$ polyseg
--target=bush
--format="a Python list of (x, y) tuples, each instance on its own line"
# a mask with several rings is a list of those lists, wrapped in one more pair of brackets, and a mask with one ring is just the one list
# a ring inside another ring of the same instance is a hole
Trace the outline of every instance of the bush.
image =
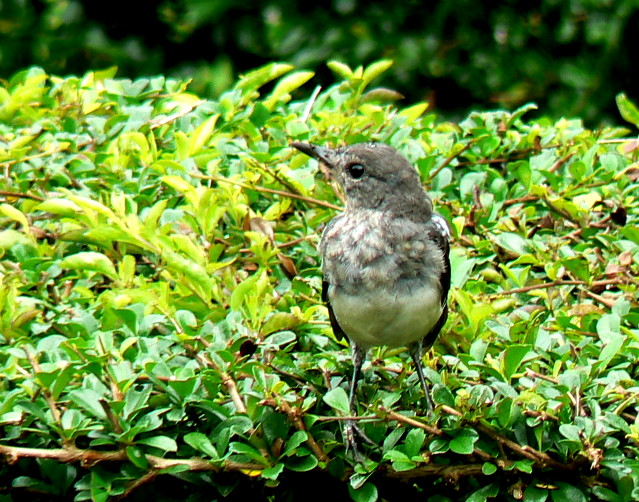
[[(386, 60), (361, 69), (330, 63), (342, 81), (304, 101), (291, 101), (291, 94), (314, 75), (275, 63), (248, 73), (215, 102), (189, 93), (184, 83), (161, 77), (137, 80), (117, 79), (111, 69), (62, 79), (35, 68), (18, 73), (0, 91), (0, 194), (5, 201), (0, 205), (0, 413), (3, 497), (104, 501), (111, 497), (147, 500), (273, 499), (328, 496), (365, 501), (418, 496), (426, 500), (622, 501), (639, 498), (637, 363), (639, 359), (637, 145), (621, 127), (590, 131), (578, 120), (525, 120), (533, 104), (511, 112), (473, 113), (459, 124), (440, 122), (420, 103), (399, 109), (383, 102), (390, 92), (370, 87), (370, 82), (391, 65)], [(423, 417), (418, 384), (405, 351), (375, 349), (358, 394), (362, 427), (380, 446), (364, 450), (368, 460), (356, 465), (344, 448), (340, 420), (348, 411), (346, 392), (350, 370), (348, 349), (332, 335), (319, 295), (318, 233), (340, 205), (340, 198), (313, 161), (288, 146), (294, 140), (334, 144), (373, 140), (393, 144), (415, 164), (453, 230), (451, 316), (425, 368), (437, 407), (433, 420)], [(620, 95), (625, 117), (637, 118), (633, 104)]]

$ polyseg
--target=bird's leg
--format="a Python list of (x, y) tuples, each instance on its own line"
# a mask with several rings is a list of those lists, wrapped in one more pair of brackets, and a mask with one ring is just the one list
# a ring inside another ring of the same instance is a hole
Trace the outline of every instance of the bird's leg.
[[(352, 349), (353, 373), (351, 382), (349, 398), (349, 412), (352, 418), (357, 416), (356, 393), (358, 383), (361, 373), (362, 366), (365, 358), (365, 350), (353, 342)], [(344, 432), (347, 450), (352, 449), (355, 459), (360, 462), (363, 458), (359, 452), (355, 436), (355, 432), (368, 443), (375, 445), (374, 441), (371, 440), (352, 419), (345, 420)]]
[(422, 342), (421, 340), (412, 344), (409, 349), (411, 357), (414, 363), (426, 401), (427, 410), (426, 411), (427, 417), (433, 414), (434, 407), (429, 387), (424, 376), (422, 365)]

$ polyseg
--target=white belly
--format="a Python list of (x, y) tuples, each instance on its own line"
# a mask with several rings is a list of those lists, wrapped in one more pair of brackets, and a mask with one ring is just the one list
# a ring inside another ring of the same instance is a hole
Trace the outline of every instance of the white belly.
[(352, 341), (366, 349), (376, 345), (403, 346), (419, 340), (427, 335), (439, 318), (442, 311), (440, 290), (435, 284), (429, 284), (395, 296), (380, 292), (368, 292), (360, 296), (355, 296), (337, 292), (335, 288), (329, 289), (329, 299), (338, 323), (346, 334)]

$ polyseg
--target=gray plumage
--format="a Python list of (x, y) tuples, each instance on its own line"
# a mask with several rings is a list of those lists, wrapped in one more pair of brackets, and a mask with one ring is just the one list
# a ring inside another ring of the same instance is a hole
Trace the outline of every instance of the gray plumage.
[[(306, 143), (293, 143), (292, 146), (327, 165), (342, 187), (346, 198), (346, 210), (333, 219), (324, 230), (319, 248), (322, 259), (323, 287), (323, 300), (327, 303), (332, 327), (337, 337), (347, 336), (351, 343), (354, 369), (350, 397), (351, 412), (355, 414), (355, 397), (357, 384), (366, 352), (370, 347), (380, 345), (409, 347), (427, 403), (427, 413), (432, 413), (432, 403), (421, 365), (422, 349), (433, 344), (447, 318), (447, 296), (450, 285), (449, 232), (446, 221), (433, 210), (432, 200), (422, 188), (417, 170), (391, 146), (379, 143), (360, 143), (334, 149), (329, 149)], [(354, 431), (363, 434), (352, 421), (347, 421), (345, 431), (348, 444), (357, 452)]]

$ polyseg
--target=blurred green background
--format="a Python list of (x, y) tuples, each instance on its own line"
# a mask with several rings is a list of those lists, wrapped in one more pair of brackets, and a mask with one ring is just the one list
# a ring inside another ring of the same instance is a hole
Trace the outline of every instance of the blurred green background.
[(117, 65), (120, 77), (161, 74), (193, 78), (192, 90), (206, 97), (215, 97), (230, 86), (238, 74), (271, 61), (283, 61), (317, 72), (317, 83), (334, 81), (324, 62), (334, 58), (352, 66), (365, 65), (382, 58), (392, 58), (396, 63), (379, 84), (402, 92), (408, 102), (428, 100), (439, 115), (455, 119), (474, 109), (513, 108), (532, 100), (540, 105), (540, 113), (553, 117), (580, 116), (591, 128), (607, 122), (620, 122), (613, 97), (623, 91), (636, 103), (639, 97), (636, 73), (639, 19), (639, 0), (556, 0), (491, 2), (474, 0), (388, 2), (377, 0), (321, 0), (303, 3), (290, 0), (159, 0), (114, 0), (107, 2), (83, 0), (0, 0), (0, 77), (6, 79), (19, 70), (35, 64), (54, 74), (67, 75)]

